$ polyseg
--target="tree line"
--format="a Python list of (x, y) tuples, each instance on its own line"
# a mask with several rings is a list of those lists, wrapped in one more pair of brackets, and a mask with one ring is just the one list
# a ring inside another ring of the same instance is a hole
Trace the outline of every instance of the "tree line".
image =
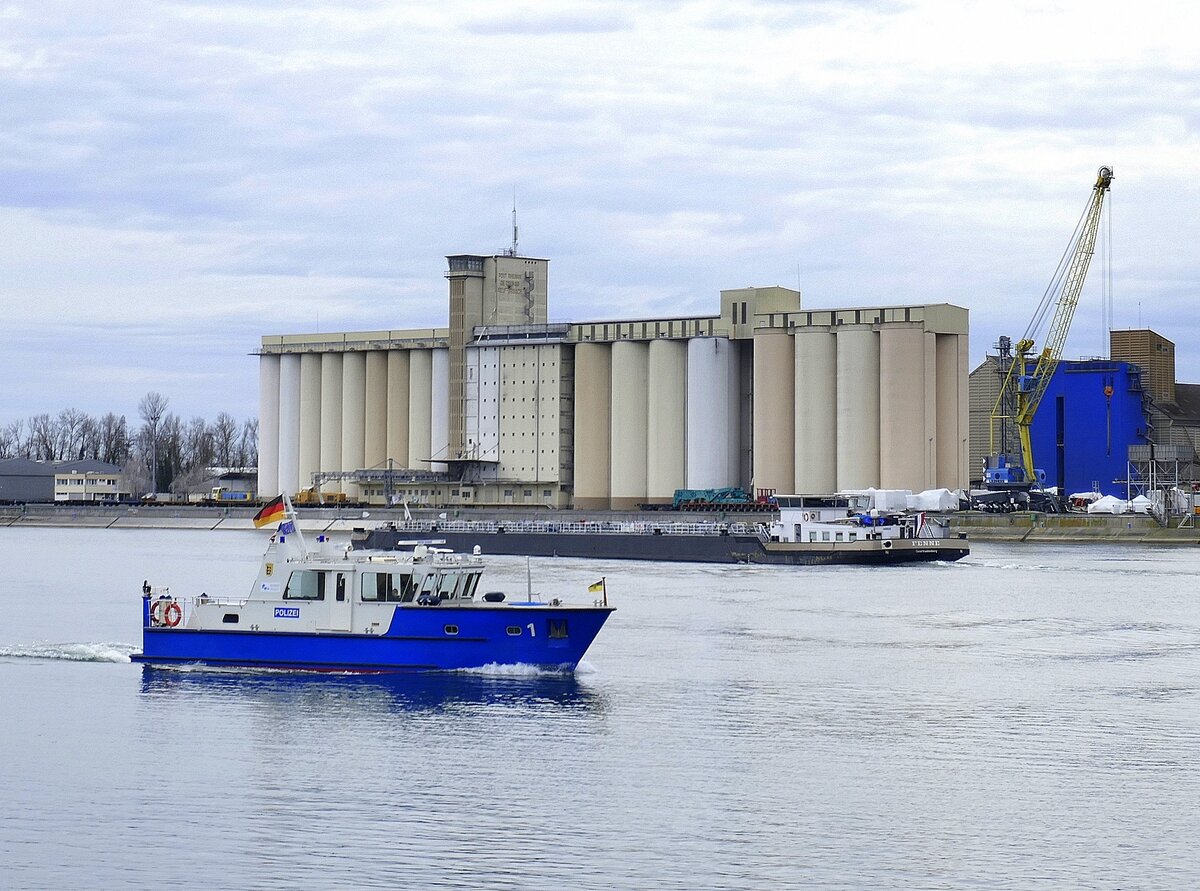
[(43, 461), (69, 461), (91, 459), (121, 466), (131, 486), (141, 492), (192, 491), (202, 482), (209, 467), (251, 467), (257, 464), (258, 440), (258, 420), (253, 418), (240, 422), (224, 411), (211, 423), (199, 416), (186, 421), (168, 410), (168, 399), (158, 392), (149, 392), (138, 402), (139, 425), (130, 424), (125, 417), (111, 412), (98, 417), (70, 408), (54, 414), (44, 413), (0, 427), (0, 459), (21, 458)]

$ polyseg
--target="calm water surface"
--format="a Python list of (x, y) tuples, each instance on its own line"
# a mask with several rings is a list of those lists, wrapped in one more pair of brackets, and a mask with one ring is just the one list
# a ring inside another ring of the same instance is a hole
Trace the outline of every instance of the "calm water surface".
[[(142, 578), (184, 595), (246, 591), (266, 539), (261, 533), (0, 528), (0, 888), (739, 888), (1192, 888), (1200, 884), (1200, 550), (976, 544), (968, 561), (917, 568), (753, 568), (534, 559), (535, 587), (587, 601), (586, 586), (604, 574), (617, 611), (573, 678), (521, 672), (392, 678), (144, 668), (127, 662), (138, 643)], [(525, 560), (496, 557), (489, 587), (524, 589)]]

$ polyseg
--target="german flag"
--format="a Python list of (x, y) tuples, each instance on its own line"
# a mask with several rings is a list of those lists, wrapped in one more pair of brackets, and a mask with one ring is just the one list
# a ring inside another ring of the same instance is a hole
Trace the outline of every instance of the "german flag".
[(266, 525), (282, 520), (286, 515), (286, 505), (285, 507), (283, 496), (279, 494), (276, 498), (269, 502), (254, 516), (253, 521), (256, 528), (260, 528)]

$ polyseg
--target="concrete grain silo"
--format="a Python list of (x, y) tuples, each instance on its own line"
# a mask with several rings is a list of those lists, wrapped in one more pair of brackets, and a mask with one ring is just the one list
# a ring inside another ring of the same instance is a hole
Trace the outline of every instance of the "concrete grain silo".
[(387, 353), (378, 349), (366, 353), (365, 385), (364, 436), (364, 468), (379, 468), (385, 466), (387, 454), (388, 365)]
[(795, 488), (794, 428), (795, 386), (794, 347), (792, 339), (784, 329), (757, 331), (754, 337), (753, 441), (754, 445), (753, 483), (755, 488), (770, 488), (782, 493), (792, 493)]
[(695, 337), (687, 340), (687, 405), (686, 410), (687, 466), (685, 487), (693, 489), (720, 488), (739, 485), (740, 397), (737, 346), (726, 337)]
[(574, 498), (576, 506), (587, 509), (608, 509), (610, 498), (612, 363), (610, 344), (583, 342), (575, 346), (574, 451)]
[[(430, 457), (449, 458), (450, 413), (449, 408), (449, 351), (445, 349), (435, 349), (431, 351), (430, 428)], [(431, 470), (446, 471), (449, 465), (438, 462), (431, 462)]]
[(823, 494), (836, 492), (837, 485), (837, 338), (830, 329), (822, 327), (798, 329), (794, 335), (795, 351), (795, 491), (799, 494)]
[(259, 445), (258, 468), (258, 491), (261, 497), (272, 497), (279, 493), (279, 466), (278, 461), (279, 439), (279, 412), (280, 368), (281, 356), (264, 354), (260, 356)]
[(392, 459), (396, 467), (404, 468), (409, 466), (409, 384), (410, 375), (409, 350), (390, 350), (387, 354), (386, 456)]
[(410, 367), (409, 392), (409, 466), (415, 469), (429, 469), (429, 458), (431, 454), (432, 382), (432, 350), (412, 350), (409, 355)]
[(646, 342), (623, 340), (612, 344), (611, 503), (613, 509), (632, 509), (647, 497), (647, 476), (648, 368), (649, 350)]
[(278, 474), (280, 491), (290, 495), (296, 493), (299, 476), (301, 355), (290, 353), (281, 357), (279, 395), (279, 447)]
[[(341, 471), (354, 471), (363, 468), (365, 455), (366, 353), (361, 351), (345, 352), (343, 357), (342, 392), (342, 416)], [(358, 498), (360, 494), (358, 485), (347, 483), (344, 488), (349, 497)]]
[(321, 469), (322, 354), (314, 352), (305, 352), (300, 355), (300, 427), (297, 489), (307, 489), (312, 483), (312, 474)]
[(836, 337), (836, 355), (837, 489), (842, 490), (878, 487), (880, 483), (880, 424), (879, 335), (870, 324), (839, 326)]
[(929, 353), (926, 357), (926, 335), (918, 324), (905, 326), (883, 326), (879, 331), (880, 422), (879, 430), (880, 480), (884, 488), (902, 488), (920, 491), (929, 487), (933, 473), (933, 446), (936, 434), (933, 424), (934, 380), (933, 346), (930, 334)]
[[(343, 353), (327, 352), (321, 355), (320, 469), (326, 471), (340, 471), (342, 467), (341, 459), (343, 416), (342, 406), (343, 390)], [(322, 492), (339, 492), (344, 489), (339, 481), (333, 481), (322, 485)]]
[(648, 381), (646, 479), (645, 501), (670, 503), (676, 489), (685, 487), (686, 478), (687, 429), (686, 422), (687, 392), (687, 345), (685, 341), (660, 339), (649, 342), (648, 352)]

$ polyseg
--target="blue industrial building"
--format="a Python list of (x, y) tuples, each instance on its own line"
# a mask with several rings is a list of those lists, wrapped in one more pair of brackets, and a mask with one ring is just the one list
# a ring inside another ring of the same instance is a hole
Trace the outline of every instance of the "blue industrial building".
[(1061, 361), (1032, 422), (1031, 433), (1035, 465), (1045, 472), (1045, 486), (1057, 486), (1062, 494), (1096, 490), (1125, 498), (1129, 445), (1146, 444), (1148, 400), (1143, 389), (1140, 368), (1128, 362), (1104, 360)]

